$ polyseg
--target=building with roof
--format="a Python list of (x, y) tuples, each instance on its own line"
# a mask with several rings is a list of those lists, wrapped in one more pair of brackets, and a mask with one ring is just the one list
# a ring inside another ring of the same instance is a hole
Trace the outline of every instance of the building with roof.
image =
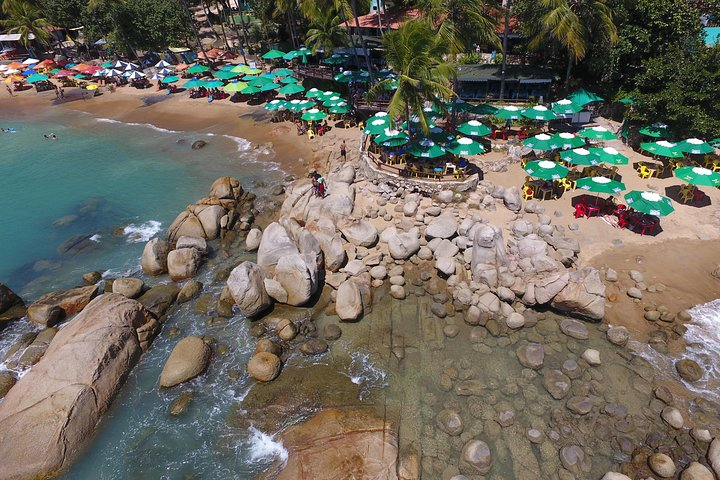
[[(547, 100), (550, 86), (555, 79), (551, 71), (543, 68), (527, 65), (506, 65), (505, 99), (523, 101), (540, 101), (541, 97)], [(501, 66), (493, 64), (479, 64), (477, 65), (459, 65), (458, 70), (458, 83), (457, 92), (461, 98), (468, 100), (475, 99), (499, 99), (500, 85), (502, 77)]]

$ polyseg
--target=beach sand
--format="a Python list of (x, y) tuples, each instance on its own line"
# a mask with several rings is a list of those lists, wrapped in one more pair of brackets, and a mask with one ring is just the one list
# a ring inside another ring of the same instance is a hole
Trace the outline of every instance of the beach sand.
[[(709, 204), (701, 207), (674, 202), (675, 212), (660, 219), (662, 231), (656, 235), (643, 236), (628, 230), (614, 227), (599, 217), (574, 219), (571, 199), (586, 192), (577, 190), (568, 192), (558, 199), (538, 201), (555, 224), (564, 226), (569, 237), (577, 239), (581, 246), (580, 263), (600, 268), (609, 267), (621, 273), (619, 283), (608, 290), (616, 289), (616, 303), (609, 303), (607, 319), (610, 323), (624, 325), (642, 337), (653, 326), (642, 319), (642, 308), (649, 302), (665, 305), (675, 311), (720, 297), (720, 281), (708, 274), (720, 263), (717, 246), (720, 235), (720, 188), (701, 187), (710, 199)], [(36, 93), (32, 90), (20, 93), (14, 97), (0, 96), (0, 109), (9, 109), (29, 115), (36, 115), (44, 108), (52, 106), (82, 111), (98, 116), (126, 122), (144, 123), (167, 129), (205, 132), (242, 137), (258, 145), (271, 143), (276, 155), (274, 159), (290, 174), (303, 177), (311, 167), (325, 173), (339, 163), (339, 144), (344, 139), (348, 146), (348, 161), (358, 160), (361, 134), (357, 128), (347, 129), (333, 128), (327, 135), (310, 140), (305, 136), (298, 136), (291, 122), (270, 123), (271, 113), (258, 106), (220, 101), (209, 104), (203, 99), (190, 99), (186, 92), (170, 95), (155, 89), (139, 90), (124, 86), (113, 93), (106, 91), (103, 95), (82, 100), (80, 89), (68, 89), (66, 102), (58, 103), (53, 92)], [(640, 179), (633, 169), (633, 163), (647, 158), (615, 140), (606, 143), (630, 158), (629, 164), (620, 166), (619, 173), (628, 190), (650, 190), (666, 195), (666, 188), (683, 184), (676, 177)], [(493, 171), (492, 164), (507, 162), (506, 152), (493, 151), (472, 160), (483, 167), (485, 180), (505, 187), (522, 186), (526, 175), (519, 161), (511, 162), (504, 171)], [(624, 292), (630, 284), (625, 272), (634, 268), (646, 273), (647, 283), (661, 283), (668, 287), (664, 294), (651, 294), (640, 303), (633, 303)], [(495, 224), (505, 226), (513, 217), (506, 209), (500, 208), (493, 212), (483, 212), (483, 217)], [(599, 124), (615, 131), (619, 125), (599, 118)], [(533, 222), (535, 215), (528, 214), (527, 218)]]

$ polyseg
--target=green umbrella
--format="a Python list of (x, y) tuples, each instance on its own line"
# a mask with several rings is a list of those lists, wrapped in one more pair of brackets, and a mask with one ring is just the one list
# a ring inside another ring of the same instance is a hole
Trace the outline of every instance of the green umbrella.
[(373, 140), (376, 144), (381, 145), (387, 147), (394, 147), (404, 145), (408, 143), (409, 139), (407, 133), (395, 130), (385, 129), (382, 133), (376, 136)]
[(255, 75), (261, 73), (262, 71), (261, 69), (255, 68), (245, 65), (240, 65), (238, 66), (233, 68), (232, 71), (234, 71), (245, 74), (251, 75)]
[(327, 116), (327, 114), (321, 111), (316, 108), (314, 108), (307, 111), (302, 115), (301, 119), (308, 121), (317, 121), (325, 119)]
[(72, 78), (77, 79), (86, 79), (89, 78), (85, 75), (81, 74), (77, 74)]
[(286, 103), (285, 101), (276, 99), (271, 101), (266, 104), (265, 103), (264, 109), (272, 111), (278, 110), (282, 109), (286, 107)]
[(367, 135), (376, 135), (380, 134), (388, 127), (389, 123), (389, 119), (381, 117), (372, 117), (368, 122), (363, 132)]
[(458, 156), (475, 155), (485, 152), (483, 146), (477, 142), (467, 137), (461, 137), (450, 142), (445, 145), (446, 150)]
[(187, 69), (187, 72), (193, 74), (202, 73), (207, 71), (210, 70), (209, 67), (203, 65), (197, 64), (194, 65)]
[(665, 140), (660, 140), (662, 141), (641, 143), (641, 148), (653, 154), (654, 155), (671, 158), (682, 158), (683, 154), (676, 143), (672, 143)]
[(274, 74), (279, 77), (283, 77), (288, 76), (293, 74), (293, 71), (289, 69), (285, 68), (280, 68), (273, 71)]
[(221, 71), (213, 72), (213, 76), (218, 79), (224, 80), (228, 80), (236, 77), (240, 74), (238, 72), (234, 72), (226, 70), (219, 70)]
[(617, 165), (624, 165), (629, 163), (629, 158), (619, 153), (615, 148), (611, 147), (605, 147), (603, 148), (590, 148), (589, 152), (598, 157), (599, 162), (607, 163)]
[(284, 54), (286, 53), (278, 50), (271, 50), (262, 55), (263, 60), (264, 59), (276, 59), (283, 58)]
[(170, 83), (174, 83), (180, 80), (180, 78), (176, 76), (165, 76), (161, 81), (162, 83), (166, 83), (166, 84)]
[(350, 58), (348, 55), (340, 54), (333, 54), (332, 56), (324, 59), (323, 62), (324, 63), (332, 65), (338, 65), (344, 63)]
[(319, 100), (323, 102), (333, 97), (340, 97), (340, 94), (336, 92), (332, 91), (324, 91), (326, 92), (322, 92), (315, 97)]
[(272, 73), (265, 73), (260, 76), (263, 78), (265, 78), (274, 81), (277, 77), (278, 76)]
[(345, 102), (341, 102), (337, 104), (336, 105), (329, 108), (329, 112), (335, 114), (343, 114), (348, 113), (351, 111), (351, 107)]
[(248, 95), (252, 95), (256, 94), (260, 92), (260, 88), (252, 86), (248, 86), (246, 87), (240, 91), (241, 94)]
[(343, 83), (348, 83), (353, 80), (353, 72), (349, 71), (344, 71), (334, 76), (334, 80)]
[(713, 146), (717, 148), (719, 148), (720, 146), (720, 137), (709, 141), (708, 143)]
[(552, 103), (552, 109), (554, 113), (560, 114), (571, 115), (580, 112), (583, 108), (583, 106), (575, 103), (567, 99), (563, 99)]
[(320, 96), (323, 92), (318, 89), (314, 87), (309, 90), (305, 93), (306, 98), (316, 98)]
[(604, 127), (600, 126), (594, 126), (596, 127), (591, 127), (580, 130), (577, 134), (582, 137), (598, 140), (613, 140), (617, 138), (614, 134)]
[(204, 84), (205, 88), (219, 88), (224, 86), (223, 82), (219, 80), (213, 80), (205, 83)]
[(720, 173), (718, 173), (706, 168), (689, 166), (681, 167), (674, 170), (674, 175), (684, 181), (694, 185), (715, 187), (720, 186)]
[(280, 88), (280, 85), (272, 82), (271, 82), (260, 86), (259, 89), (261, 92), (265, 92), (275, 90)]
[(457, 98), (447, 103), (446, 102), (445, 106), (448, 112), (452, 112), (453, 108), (458, 112), (471, 112), (475, 106), (461, 99)]
[(475, 105), (472, 106), (471, 113), (479, 115), (497, 115), (498, 109), (489, 104), (484, 103)]
[(426, 138), (425, 138), (417, 142), (413, 143), (408, 149), (408, 153), (416, 157), (427, 158), (436, 158), (446, 154), (445, 149), (431, 140)]
[(300, 55), (296, 50), (293, 50), (283, 55), (282, 58), (289, 61), (295, 58)]
[(617, 101), (619, 102), (628, 105), (634, 104), (635, 102), (635, 100), (631, 97), (627, 96), (629, 97), (625, 97), (619, 100)]
[[(253, 77), (255, 78), (250, 78), (248, 82), (250, 86), (261, 88), (263, 85), (275, 83), (272, 80), (264, 77)], [(244, 77), (243, 80), (247, 80), (247, 77)]]
[[(61, 70), (57, 68), (50, 70), (50, 73), (54, 75), (55, 74), (61, 71)], [(112, 66), (112, 62), (108, 62), (111, 63)]]
[(577, 149), (561, 151), (560, 158), (575, 165), (596, 165), (600, 163), (600, 160), (597, 155), (584, 148), (577, 148)]
[(616, 194), (626, 189), (626, 187), (624, 183), (605, 177), (584, 177), (576, 179), (576, 187), (590, 192), (599, 193)]
[(429, 135), (428, 135), (430, 139), (436, 142), (443, 143), (453, 140), (455, 136), (443, 129), (438, 126), (433, 126), (429, 128)]
[(298, 83), (300, 80), (296, 78), (291, 76), (287, 76), (281, 80), (281, 83), (285, 84)]
[(195, 78), (193, 78), (181, 86), (184, 88), (197, 88), (205, 85), (206, 82), (200, 80)]
[(577, 104), (583, 106), (589, 103), (596, 102), (605, 100), (603, 98), (595, 94), (584, 89), (580, 89), (567, 96), (567, 100), (568, 99)]
[(456, 129), (461, 133), (466, 135), (475, 136), (482, 136), (490, 134), (492, 132), (490, 128), (476, 120), (471, 120), (461, 125)]
[(290, 101), (286, 102), (285, 107), (292, 112), (296, 113), (301, 111), (305, 109), (303, 105), (303, 101), (302, 101), (298, 99), (295, 99)]
[(565, 132), (561, 132), (553, 135), (554, 142), (559, 146), (555, 148), (567, 149), (572, 148), (577, 148), (585, 145), (585, 140), (571, 133)]
[(243, 82), (233, 82), (223, 87), (223, 90), (228, 93), (237, 92), (243, 92), (241, 91), (248, 87), (248, 84)]
[(527, 173), (534, 177), (549, 180), (553, 180), (565, 178), (568, 172), (567, 168), (555, 162), (548, 160), (535, 160), (527, 163), (524, 168)]
[(627, 205), (640, 212), (655, 216), (662, 216), (667, 215), (673, 212), (674, 208), (670, 199), (654, 192), (633, 190), (624, 196)]
[(398, 89), (399, 83), (397, 79), (390, 79), (390, 81), (384, 84), (383, 88), (389, 91)]
[(523, 145), (536, 150), (547, 150), (545, 151), (553, 150), (559, 147), (554, 137), (544, 133), (542, 133), (532, 137), (523, 140)]
[(551, 110), (544, 106), (540, 105), (537, 105), (532, 107), (524, 109), (521, 112), (522, 116), (535, 120), (542, 121), (547, 121), (552, 120), (557, 118), (557, 115)]
[(34, 83), (47, 80), (50, 78), (46, 75), (42, 74), (32, 74), (25, 79), (29, 83)]
[[(401, 124), (401, 128), (408, 130), (409, 129), (416, 129), (420, 127), (420, 117), (416, 115), (412, 115), (410, 119), (409, 126), (407, 120)], [(433, 121), (433, 117), (431, 117), (425, 116), (428, 128), (434, 127), (435, 125)]]
[(114, 62), (110, 61), (106, 62), (105, 62), (100, 65), (103, 68), (111, 68), (114, 66)]
[(247, 67), (248, 69), (247, 65), (241, 64), (240, 64), (233, 66), (230, 70), (230, 71), (238, 73), (246, 73), (245, 70)]
[(249, 82), (258, 78), (260, 78), (256, 75), (246, 75), (242, 77), (243, 82), (244, 81)]
[(337, 96), (333, 96), (323, 102), (323, 106), (328, 107), (334, 106), (335, 105), (344, 101), (341, 97)]
[(513, 106), (504, 106), (499, 108), (494, 115), (502, 119), (517, 120), (522, 118), (521, 109), (517, 107)]
[(303, 92), (306, 91), (304, 87), (300, 85), (291, 83), (286, 85), (281, 88), (280, 87), (279, 93), (282, 94), (290, 95)]
[(672, 136), (672, 132), (670, 130), (668, 125), (660, 123), (654, 123), (656, 124), (649, 125), (642, 127), (639, 131), (641, 134), (655, 138), (668, 138)]
[(678, 147), (680, 151), (691, 154), (699, 155), (706, 154), (714, 152), (714, 147), (708, 143), (696, 138), (689, 138), (678, 143)]

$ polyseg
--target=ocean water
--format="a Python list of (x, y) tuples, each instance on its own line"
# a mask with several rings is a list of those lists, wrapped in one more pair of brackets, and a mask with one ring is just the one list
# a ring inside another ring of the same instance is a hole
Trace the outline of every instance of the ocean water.
[[(16, 133), (0, 133), (0, 216), (3, 226), (0, 230), (0, 279), (23, 297), (31, 300), (52, 289), (71, 287), (82, 282), (82, 273), (95, 270), (116, 274), (137, 272), (144, 243), (169, 225), (177, 214), (193, 201), (206, 195), (213, 180), (221, 175), (230, 175), (240, 179), (245, 187), (251, 188), (255, 179), (270, 184), (283, 176), (271, 152), (261, 152), (245, 139), (199, 132), (173, 132), (146, 125), (125, 124), (80, 113), (62, 111), (30, 121), (21, 116), (3, 115), (2, 128), (14, 127)], [(201, 150), (191, 150), (194, 140), (204, 140), (209, 143)], [(56, 133), (58, 140), (45, 139), (43, 135), (50, 132)]]

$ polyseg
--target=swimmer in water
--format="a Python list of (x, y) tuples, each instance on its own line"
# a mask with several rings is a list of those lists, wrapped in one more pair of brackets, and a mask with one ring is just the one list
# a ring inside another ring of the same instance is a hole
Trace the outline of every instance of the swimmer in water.
[(48, 139), (57, 140), (58, 137), (53, 133), (49, 133), (51, 134), (44, 134), (44, 138)]

